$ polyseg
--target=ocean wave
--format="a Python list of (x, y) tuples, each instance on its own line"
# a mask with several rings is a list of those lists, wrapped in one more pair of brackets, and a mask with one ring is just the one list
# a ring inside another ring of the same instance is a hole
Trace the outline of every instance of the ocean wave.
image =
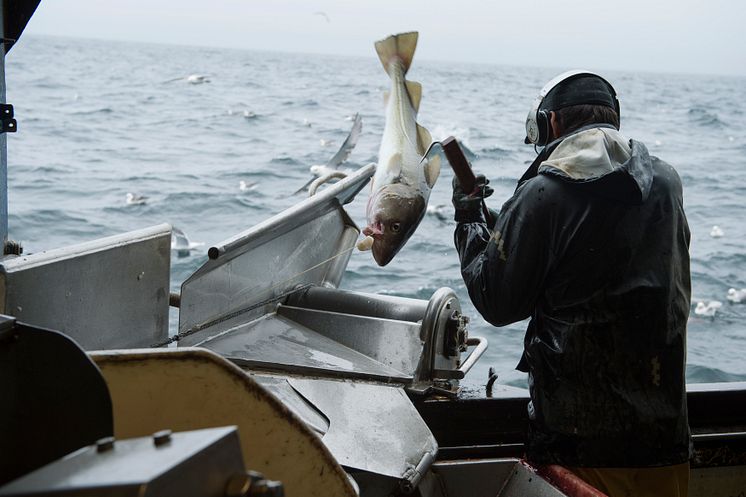
[(690, 121), (701, 126), (706, 127), (722, 128), (726, 126), (724, 122), (720, 118), (716, 112), (711, 109), (707, 109), (699, 107), (690, 108), (687, 114)]
[(718, 368), (695, 364), (689, 363), (686, 369), (686, 377), (688, 383), (705, 383), (728, 382), (746, 381), (746, 374), (730, 373), (723, 371)]
[(268, 162), (271, 164), (276, 164), (295, 165), (299, 165), (302, 163), (293, 157), (289, 156), (277, 156), (279, 157), (274, 157)]
[(244, 207), (248, 207), (253, 209), (262, 210), (265, 206), (265, 202), (263, 199), (264, 195), (259, 191), (253, 191), (248, 195), (239, 195), (235, 197), (231, 200), (231, 204), (235, 206)]
[(103, 107), (101, 108), (76, 111), (75, 111), (70, 114), (75, 115), (85, 115), (106, 114), (110, 114), (116, 112), (110, 107)]
[(515, 153), (515, 151), (495, 145), (482, 148), (478, 152), (486, 157), (495, 159), (499, 159), (513, 157)]
[(70, 169), (67, 167), (56, 166), (50, 165), (39, 165), (41, 166), (30, 167), (27, 172), (37, 175), (62, 174), (69, 173)]
[(163, 203), (174, 205), (189, 205), (194, 206), (203, 203), (211, 203), (215, 201), (215, 194), (213, 193), (202, 191), (182, 191), (177, 193), (168, 193), (163, 199)]
[(29, 84), (31, 88), (40, 89), (51, 89), (55, 90), (66, 89), (74, 89), (73, 85), (58, 82), (45, 77), (40, 79), (30, 81)]
[(308, 99), (299, 101), (293, 100), (286, 100), (280, 103), (282, 104), (280, 105), (288, 107), (290, 106), (307, 107), (318, 107), (319, 103), (313, 99)]
[(61, 209), (39, 209), (28, 212), (24, 216), (24, 224), (31, 223), (45, 223), (51, 221), (61, 224), (69, 223), (74, 224), (84, 224), (88, 223), (88, 219), (80, 216), (73, 215)]

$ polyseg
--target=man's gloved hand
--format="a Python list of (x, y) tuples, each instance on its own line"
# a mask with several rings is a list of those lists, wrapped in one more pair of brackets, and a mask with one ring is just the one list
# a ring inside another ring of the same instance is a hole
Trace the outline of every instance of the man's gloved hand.
[(464, 192), (455, 175), (452, 182), (453, 189), (452, 202), (456, 210), (474, 210), (481, 209), (482, 201), (494, 192), (492, 188), (488, 186), (489, 180), (482, 174), (476, 176), (476, 187), (474, 192)]
[(472, 222), (485, 221), (483, 216), (481, 207), (483, 200), (491, 195), (494, 191), (489, 185), (489, 180), (483, 175), (477, 175), (475, 192), (465, 193), (455, 176), (452, 182), (453, 189), (452, 202), (456, 211), (454, 217), (457, 222)]

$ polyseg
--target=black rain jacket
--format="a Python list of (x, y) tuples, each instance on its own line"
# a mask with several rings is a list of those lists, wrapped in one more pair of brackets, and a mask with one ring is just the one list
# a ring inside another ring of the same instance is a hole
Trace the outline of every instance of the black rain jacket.
[[(524, 341), (524, 353), (517, 368), (528, 373), (530, 395), (527, 458), (534, 463), (594, 467), (644, 467), (677, 464), (687, 461), (691, 452), (685, 386), (686, 326), (690, 307), (689, 231), (682, 204), (682, 188), (679, 176), (670, 165), (650, 155), (642, 143), (632, 140), (623, 143), (630, 156), (622, 163), (614, 163), (601, 175), (578, 178), (543, 161), (559, 146), (550, 146), (525, 173), (512, 197), (503, 205), (493, 229), (489, 230), (480, 212), (471, 212), (472, 219), (460, 219), (454, 235), (464, 281), (474, 305), (490, 324), (501, 326), (531, 317)], [(582, 133), (609, 136), (609, 131), (598, 127)]]

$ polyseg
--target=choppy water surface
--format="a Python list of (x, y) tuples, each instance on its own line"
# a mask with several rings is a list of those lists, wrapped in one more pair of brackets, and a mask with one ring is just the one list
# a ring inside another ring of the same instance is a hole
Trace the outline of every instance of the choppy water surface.
[[(123, 43), (28, 36), (20, 41), (7, 58), (8, 101), (14, 105), (20, 132), (9, 136), (9, 236), (24, 243), (26, 254), (165, 222), (184, 230), (192, 240), (207, 244), (187, 258), (172, 258), (172, 290), (177, 291), (181, 282), (206, 260), (206, 247), (248, 228), (300, 200), (292, 194), (310, 177), (309, 166), (325, 162), (343, 141), (351, 125), (350, 116), (359, 111), (363, 119), (363, 133), (348, 163), (349, 169), (375, 161), (384, 123), (382, 94), (389, 82), (374, 54), (366, 58), (341, 57)], [(623, 133), (646, 143), (652, 152), (675, 166), (684, 180), (686, 209), (692, 231), (693, 302), (717, 300), (725, 304), (713, 318), (692, 317), (689, 322), (688, 381), (697, 382), (746, 380), (746, 303), (732, 306), (725, 297), (729, 288), (746, 288), (746, 104), (739, 96), (746, 85), (744, 78), (607, 72), (621, 96)], [(522, 144), (524, 116), (540, 86), (561, 70), (430, 62), (415, 59), (409, 78), (423, 83), (423, 97), (419, 120), (439, 140), (453, 133), (477, 154), (473, 167), (489, 176), (496, 190), (490, 204), (496, 208), (510, 196), (516, 181), (535, 154), (532, 148)], [(384, 269), (376, 266), (369, 253), (354, 253), (342, 286), (347, 289), (428, 299), (442, 285), (455, 289), (472, 321), (471, 333), (488, 337), (491, 346), (469, 379), (483, 384), (488, 366), (494, 366), (501, 382), (525, 387), (525, 376), (513, 370), (520, 356), (525, 322), (497, 329), (483, 322), (471, 305), (460, 278), (457, 256), (452, 244), (453, 223), (428, 215), (398, 257)], [(451, 171), (445, 168), (430, 198), (431, 205), (450, 205)], [(365, 192), (347, 208), (359, 226), (364, 225)], [(128, 192), (148, 197), (144, 205), (128, 205), (124, 199)], [(191, 84), (188, 75), (208, 75), (209, 83)], [(714, 224), (721, 228), (723, 237), (710, 237)], [(241, 180), (252, 186), (244, 191), (238, 187)]]

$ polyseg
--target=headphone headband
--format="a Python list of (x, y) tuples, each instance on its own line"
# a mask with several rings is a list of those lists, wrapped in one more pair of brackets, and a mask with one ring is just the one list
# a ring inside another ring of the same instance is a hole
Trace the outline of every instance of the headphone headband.
[[(572, 70), (561, 74), (549, 81), (542, 89), (533, 103), (526, 120), (526, 135), (525, 143), (533, 143), (540, 146), (546, 145), (549, 134), (549, 111), (556, 110), (563, 107), (584, 103), (612, 106), (619, 116), (620, 109), (616, 92), (610, 83), (598, 74), (583, 70)], [(589, 76), (602, 82), (608, 87), (608, 94), (598, 88), (592, 88), (580, 97), (571, 93), (556, 95), (553, 91), (568, 81), (585, 77)], [(545, 104), (547, 97), (551, 92), (551, 108)]]

